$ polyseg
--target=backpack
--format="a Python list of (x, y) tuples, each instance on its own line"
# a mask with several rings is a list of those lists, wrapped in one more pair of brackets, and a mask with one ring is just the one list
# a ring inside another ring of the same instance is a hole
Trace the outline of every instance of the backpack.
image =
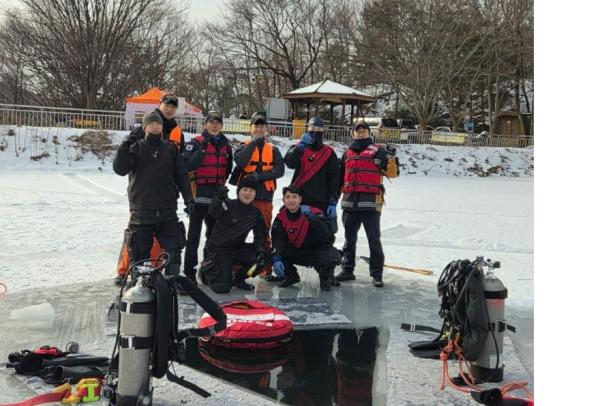
[[(263, 349), (279, 347), (291, 341), (293, 326), (290, 320), (283, 311), (259, 301), (233, 301), (220, 305), (227, 317), (227, 328), (209, 337), (201, 337), (200, 339), (215, 346), (230, 348)], [(204, 313), (199, 322), (199, 328), (205, 328), (212, 325), (216, 322), (208, 313)]]

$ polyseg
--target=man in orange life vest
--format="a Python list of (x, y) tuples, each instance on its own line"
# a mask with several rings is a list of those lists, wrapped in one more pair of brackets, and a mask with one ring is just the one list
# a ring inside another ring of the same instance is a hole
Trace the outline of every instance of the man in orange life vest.
[(292, 180), (292, 185), (299, 189), (303, 200), (303, 204), (320, 209), (331, 219), (336, 219), (336, 208), (339, 190), (339, 160), (331, 147), (323, 144), (324, 122), (320, 117), (316, 116), (311, 118), (308, 124), (308, 131), (302, 137), (299, 143), (289, 149), (285, 157), (285, 162), (288, 167), (295, 170)]
[(299, 282), (300, 278), (295, 265), (313, 267), (319, 273), (320, 288), (325, 291), (330, 291), (332, 286), (339, 286), (339, 282), (334, 281), (333, 275), (335, 266), (340, 263), (339, 251), (332, 245), (335, 239), (334, 228), (335, 219), (327, 218), (320, 209), (302, 204), (302, 199), (299, 188), (292, 185), (283, 189), (284, 207), (280, 210), (273, 223), (272, 232), (273, 247), (271, 251), (271, 258), (274, 273), (279, 276), (285, 276), (280, 287), (287, 287)]
[[(154, 111), (159, 114), (163, 122), (163, 127), (162, 132), (164, 141), (173, 142), (181, 152), (185, 144), (184, 136), (179, 126), (174, 118), (176, 114), (178, 106), (178, 100), (176, 96), (172, 94), (165, 94), (161, 99), (159, 106)], [(129, 259), (126, 241), (123, 241), (119, 258), (117, 269), (118, 274), (114, 281), (115, 285), (120, 286), (123, 284), (125, 275), (129, 267)], [(132, 144), (145, 137), (143, 126), (138, 126), (133, 129), (128, 138)], [(155, 238), (151, 251), (150, 256), (154, 258), (159, 256), (162, 251), (160, 245)]]
[[(237, 165), (230, 179), (231, 184), (237, 185), (244, 176), (251, 176), (258, 182), (256, 197), (251, 204), (260, 210), (263, 216), (267, 230), (265, 237), (265, 252), (269, 252), (272, 244), (268, 234), (272, 223), (273, 197), (276, 187), (276, 180), (284, 175), (285, 165), (279, 149), (266, 139), (266, 117), (255, 113), (251, 120), (250, 134), (252, 138), (243, 142), (241, 146), (234, 152), (234, 160)], [(271, 275), (272, 270), (270, 263), (265, 266), (262, 275), (269, 281), (282, 281), (282, 278)]]
[(220, 187), (224, 185), (232, 170), (233, 163), (232, 156), (232, 150), (228, 140), (222, 132), (223, 124), (223, 118), (221, 113), (212, 111), (207, 114), (204, 123), (205, 128), (202, 134), (196, 137), (186, 144), (182, 155), (188, 170), (193, 173), (191, 180), (195, 185), (195, 207), (189, 219), (189, 224), (184, 261), (184, 274), (196, 284), (196, 267), (198, 263), (198, 250), (203, 220), (206, 226), (206, 241), (210, 237), (215, 221), (214, 217), (209, 214), (209, 208), (213, 201), (213, 197)]
[(337, 281), (348, 281), (356, 279), (354, 273), (357, 237), (360, 226), (364, 226), (367, 236), (370, 253), (369, 271), (374, 287), (384, 287), (382, 277), (384, 261), (384, 254), (380, 238), (380, 223), (384, 192), (383, 177), (394, 178), (399, 175), (398, 163), (395, 153), (395, 148), (379, 144), (375, 144), (370, 136), (370, 127), (363, 121), (357, 121), (353, 128), (353, 140), (346, 152), (342, 155), (340, 174), (340, 184), (343, 194), (341, 204), (343, 210), (342, 221), (345, 233), (345, 243), (343, 249), (342, 272), (335, 276)]

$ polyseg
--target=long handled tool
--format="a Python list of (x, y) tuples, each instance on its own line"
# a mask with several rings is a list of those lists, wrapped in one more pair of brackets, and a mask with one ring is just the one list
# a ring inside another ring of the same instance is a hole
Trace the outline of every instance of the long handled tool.
[[(433, 274), (433, 271), (429, 270), (418, 269), (399, 266), (400, 265), (384, 264), (384, 267), (411, 272), (412, 272), (424, 275), (428, 275), (428, 276)], [(367, 263), (369, 263), (370, 262), (370, 258), (365, 256), (360, 256), (361, 259)]]

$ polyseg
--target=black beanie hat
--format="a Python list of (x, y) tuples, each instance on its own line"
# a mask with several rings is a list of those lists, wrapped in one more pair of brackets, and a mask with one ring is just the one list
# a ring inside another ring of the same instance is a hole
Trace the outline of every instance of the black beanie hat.
[(253, 189), (257, 192), (258, 184), (254, 176), (246, 176), (239, 181), (237, 191), (239, 192), (243, 187), (247, 187)]
[(148, 124), (153, 123), (159, 123), (163, 126), (163, 120), (161, 116), (158, 112), (154, 111), (152, 111), (144, 116), (142, 123), (142, 126), (144, 130)]

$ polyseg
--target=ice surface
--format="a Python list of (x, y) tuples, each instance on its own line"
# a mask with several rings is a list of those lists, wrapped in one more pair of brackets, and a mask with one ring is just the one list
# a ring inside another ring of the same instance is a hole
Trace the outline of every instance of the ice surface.
[[(391, 405), (414, 404), (472, 404), (462, 395), (436, 391), (440, 376), (439, 365), (418, 361), (407, 354), (405, 342), (423, 338), (398, 330), (401, 322), (425, 324), (438, 327), (440, 321), (437, 315), (439, 304), (435, 291), (437, 277), (449, 261), (482, 255), (502, 262), (502, 266), (496, 273), (508, 288), (507, 319), (519, 329), (507, 339), (508, 376), (533, 381), (533, 178), (523, 174), (531, 163), (532, 151), (476, 148), (435, 147), (436, 151), (427, 150), (427, 146), (403, 146), (398, 155), (406, 161), (419, 151), (437, 158), (453, 153), (454, 159), (432, 176), (403, 176), (386, 183), (386, 203), (382, 216), (382, 240), (387, 263), (434, 271), (433, 277), (389, 269), (384, 272), (385, 289), (372, 288), (366, 263), (357, 263), (357, 280), (327, 293), (321, 293), (314, 270), (301, 270), (302, 281), (293, 287), (282, 289), (258, 279), (251, 281), (257, 287), (254, 293), (234, 291), (227, 297), (211, 294), (220, 301), (236, 297), (256, 298), (283, 304), (287, 301), (304, 301), (328, 310), (309, 323), (351, 323), (358, 326), (384, 325), (390, 328), (387, 362), (387, 403)], [(56, 165), (53, 157), (43, 162), (30, 161), (28, 149), (18, 159), (10, 147), (0, 154), (0, 239), (3, 243), (0, 259), (0, 281), (6, 284), (9, 292), (0, 298), (0, 312), (6, 316), (0, 319), (0, 357), (4, 358), (9, 352), (49, 344), (63, 346), (70, 341), (78, 341), (85, 352), (110, 354), (112, 339), (104, 337), (104, 320), (107, 305), (117, 292), (111, 285), (128, 215), (126, 192), (127, 179), (113, 174), (110, 162), (103, 163), (87, 155), (78, 162), (68, 149), (60, 149)], [(469, 162), (489, 160), (492, 165), (494, 156), (509, 154), (512, 168), (520, 172), (522, 177), (457, 177), (461, 153)], [(238, 404), (251, 398), (251, 405), (268, 402), (239, 389), (233, 389), (212, 378), (189, 372), (214, 394), (205, 404)], [(52, 328), (16, 326), (8, 318), (13, 310), (48, 303), (55, 311)], [(22, 399), (29, 389), (13, 378), (0, 373), (0, 402)], [(157, 397), (177, 403), (195, 404), (194, 395), (165, 382), (157, 381)], [(361, 229), (356, 255), (369, 255), (366, 237)], [(340, 218), (336, 246), (342, 248), (344, 231)], [(281, 186), (290, 182), (292, 172), (286, 169), (286, 176), (277, 183)], [(273, 210), (279, 210), (281, 200), (277, 193)], [(59, 137), (65, 138), (75, 130), (63, 130)], [(282, 140), (280, 144), (284, 153), (290, 141)], [(180, 204), (180, 217), (187, 225), (187, 219)]]

